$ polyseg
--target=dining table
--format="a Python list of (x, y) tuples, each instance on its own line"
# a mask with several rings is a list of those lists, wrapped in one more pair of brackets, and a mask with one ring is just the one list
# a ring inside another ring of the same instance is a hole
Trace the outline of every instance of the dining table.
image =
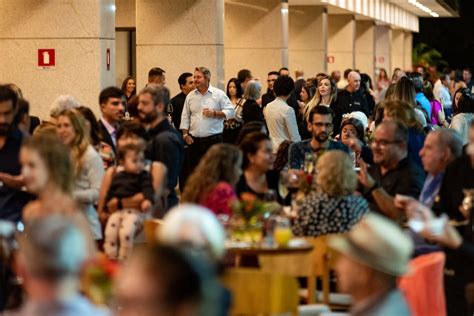
[(232, 256), (234, 261), (234, 267), (241, 267), (241, 260), (242, 256), (249, 256), (270, 255), (287, 255), (296, 254), (307, 253), (313, 250), (314, 246), (307, 242), (303, 239), (296, 238), (291, 240), (286, 246), (280, 246), (276, 244), (270, 245), (263, 243), (250, 243), (244, 242), (226, 241), (226, 251), (228, 256)]

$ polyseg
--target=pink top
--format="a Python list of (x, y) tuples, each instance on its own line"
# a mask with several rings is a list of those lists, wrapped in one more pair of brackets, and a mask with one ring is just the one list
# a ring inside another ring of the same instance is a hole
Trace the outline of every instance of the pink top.
[(221, 214), (232, 215), (231, 203), (238, 198), (233, 188), (229, 183), (225, 182), (220, 182), (201, 199), (200, 204), (208, 208), (212, 211), (217, 215)]
[(442, 112), (442, 106), (440, 102), (436, 100), (432, 100), (434, 101), (430, 101), (431, 107), (431, 124), (435, 125), (439, 125), (440, 123), (438, 119), (438, 115), (441, 110)]

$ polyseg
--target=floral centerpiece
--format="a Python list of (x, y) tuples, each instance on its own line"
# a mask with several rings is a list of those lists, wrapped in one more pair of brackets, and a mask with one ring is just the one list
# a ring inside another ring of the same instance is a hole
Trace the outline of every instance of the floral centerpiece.
[(117, 262), (108, 259), (103, 253), (99, 253), (95, 258), (86, 264), (82, 279), (82, 288), (85, 295), (96, 305), (108, 305), (112, 297), (113, 283), (119, 266)]
[(262, 215), (266, 210), (266, 203), (263, 201), (257, 198), (257, 196), (251, 193), (245, 192), (240, 195), (240, 199), (234, 201), (232, 205), (232, 209), (235, 215), (239, 216), (247, 222), (258, 220), (258, 216)]
[(257, 196), (251, 193), (244, 192), (240, 195), (240, 199), (233, 202), (231, 206), (233, 210), (234, 216), (232, 220), (232, 238), (238, 241), (250, 242), (253, 243), (260, 242), (262, 238), (263, 220), (265, 212), (266, 213), (272, 212), (281, 207), (277, 202), (268, 202), (258, 199)]

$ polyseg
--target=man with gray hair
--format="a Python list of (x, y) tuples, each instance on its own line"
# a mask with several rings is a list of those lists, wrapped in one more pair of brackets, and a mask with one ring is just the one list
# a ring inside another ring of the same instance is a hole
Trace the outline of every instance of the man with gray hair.
[(401, 292), (397, 288), (397, 278), (405, 274), (408, 269), (408, 265), (413, 249), (413, 245), (411, 241), (394, 222), (374, 213), (369, 213), (347, 234), (332, 237), (329, 241), (329, 245), (341, 254), (336, 264), (339, 291), (352, 295), (353, 304), (349, 315), (355, 316), (370, 315), (394, 316), (411, 314), (407, 304)]
[(195, 168), (203, 156), (212, 145), (223, 142), (223, 122), (235, 117), (235, 112), (234, 107), (225, 93), (221, 90), (214, 87), (210, 84), (211, 73), (206, 67), (196, 67), (194, 74), (194, 81), (196, 88), (187, 95), (183, 109), (180, 127), (185, 141), (189, 147), (190, 172)]
[(429, 207), (432, 207), (439, 192), (446, 168), (454, 160), (461, 156), (462, 152), (462, 141), (459, 134), (455, 130), (447, 129), (438, 129), (428, 134), (426, 138), (423, 146), (419, 153), (422, 161), (423, 168), (428, 174), (419, 197), (419, 201), (423, 204)]
[(351, 71), (348, 75), (348, 84), (345, 89), (338, 92), (337, 97), (335, 103), (331, 106), (334, 113), (334, 135), (337, 135), (339, 132), (343, 114), (350, 113), (356, 111), (361, 111), (367, 116), (369, 116), (369, 110), (366, 98), (360, 91), (361, 77), (359, 73), (355, 71)]
[(80, 294), (80, 274), (85, 262), (92, 257), (92, 252), (94, 245), (91, 238), (72, 217), (60, 215), (54, 215), (38, 219), (28, 223), (24, 233), (19, 238), (20, 248), (18, 258), (18, 269), (20, 277), (24, 280), (24, 286), (27, 296), (26, 304), (16, 313), (12, 313), (9, 315), (34, 316), (47, 315), (56, 316), (62, 315), (75, 316), (84, 315), (97, 316), (110, 314), (106, 310), (97, 308)]
[(171, 124), (167, 118), (167, 106), (169, 103), (169, 90), (163, 86), (150, 85), (143, 89), (139, 94), (139, 103), (138, 105), (139, 119), (143, 126), (148, 129), (150, 140), (146, 150), (146, 155), (149, 160), (162, 162), (167, 167), (167, 187), (169, 191), (167, 198), (167, 206), (171, 207), (179, 203), (175, 190), (182, 167), (184, 158), (184, 143), (180, 134)]

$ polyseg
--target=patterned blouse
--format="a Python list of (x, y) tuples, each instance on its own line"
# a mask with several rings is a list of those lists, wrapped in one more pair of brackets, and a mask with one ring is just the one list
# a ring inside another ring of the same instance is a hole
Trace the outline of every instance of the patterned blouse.
[(298, 205), (297, 217), (292, 224), (292, 230), (296, 236), (310, 236), (314, 237), (334, 233), (341, 233), (349, 231), (361, 218), (369, 210), (368, 203), (363, 197), (355, 195), (347, 195), (339, 197), (332, 197), (320, 191), (318, 192), (313, 192), (306, 196)]

